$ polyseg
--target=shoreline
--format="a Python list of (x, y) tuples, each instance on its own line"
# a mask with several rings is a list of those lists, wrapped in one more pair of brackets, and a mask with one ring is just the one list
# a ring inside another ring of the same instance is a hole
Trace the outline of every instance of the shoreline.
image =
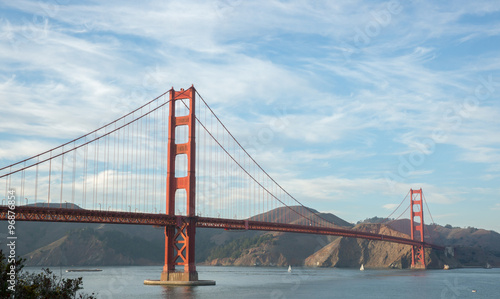
[[(100, 267), (98, 268), (88, 268), (90, 269), (80, 268), (72, 269), (67, 266), (55, 265), (47, 265), (25, 266), (28, 268), (42, 268), (63, 269), (67, 272), (99, 272), (103, 271), (103, 268), (112, 267), (162, 267), (162, 264), (154, 265), (144, 265), (85, 265), (81, 267), (87, 266), (92, 267)], [(209, 267), (235, 267), (258, 268), (288, 268), (289, 265), (284, 265), (280, 266), (274, 265), (213, 265), (202, 263), (196, 265), (196, 266)], [(311, 269), (321, 268), (322, 269), (358, 269), (360, 268), (355, 266), (351, 267), (324, 267), (316, 266), (294, 265), (290, 265), (293, 267)], [(365, 267), (366, 270), (413, 270), (410, 268), (403, 268), (381, 267)], [(491, 269), (500, 268), (500, 267), (491, 266), (491, 268), (487, 268), (483, 266), (461, 266), (451, 268), (451, 266), (449, 270), (465, 268), (466, 269)], [(428, 268), (424, 270), (443, 270), (443, 268)]]

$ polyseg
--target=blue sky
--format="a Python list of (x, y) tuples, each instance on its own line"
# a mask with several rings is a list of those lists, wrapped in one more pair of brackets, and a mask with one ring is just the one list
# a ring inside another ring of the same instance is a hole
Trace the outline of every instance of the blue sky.
[(5, 165), (68, 141), (120, 116), (171, 88), (185, 88), (194, 85), (232, 132), (267, 170), (291, 193), (305, 204), (319, 210), (331, 212), (351, 222), (374, 216), (386, 217), (411, 189), (423, 188), (436, 223), (500, 230), (500, 4), (495, 1), (456, 1), (445, 3), (430, 1), (203, 1), (136, 2), (118, 1), (97, 2), (50, 0), (46, 1), (12, 1), (0, 3), (0, 114), (0, 163)]

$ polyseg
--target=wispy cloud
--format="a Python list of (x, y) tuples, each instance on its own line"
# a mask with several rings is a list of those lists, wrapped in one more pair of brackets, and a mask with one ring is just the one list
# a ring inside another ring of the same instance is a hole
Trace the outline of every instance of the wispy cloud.
[[(433, 2), (341, 1), (324, 3), (303, 1), (279, 2), (216, 1), (211, 3), (199, 3), (195, 1), (144, 2), (67, 3), (52, 5), (34, 1), (21, 0), (2, 3), (0, 46), (0, 110), (3, 118), (0, 124), (1, 156), (3, 161), (29, 155), (39, 148), (54, 146), (85, 133), (125, 113), (169, 89), (195, 85), (234, 134), (264, 166), (295, 194), (329, 210), (331, 201), (341, 205), (355, 202), (370, 207), (360, 215), (352, 215), (352, 222), (372, 215), (375, 210), (382, 214), (412, 187), (421, 186), (428, 195), (429, 204), (444, 205), (459, 202), (462, 208), (473, 197), (482, 203), (498, 186), (494, 185), (500, 174), (499, 100), (500, 94), (500, 61), (494, 44), (500, 34), (499, 5), (491, 1), (461, 1), (445, 4)], [(399, 177), (388, 189), (387, 172)], [(482, 185), (488, 192), (477, 195), (470, 190)], [(489, 88), (480, 90), (482, 80), (493, 81)], [(438, 129), (442, 138), (434, 138)]]
[(398, 204), (386, 204), (382, 206), (383, 208), (388, 210), (391, 211), (397, 208), (398, 206)]

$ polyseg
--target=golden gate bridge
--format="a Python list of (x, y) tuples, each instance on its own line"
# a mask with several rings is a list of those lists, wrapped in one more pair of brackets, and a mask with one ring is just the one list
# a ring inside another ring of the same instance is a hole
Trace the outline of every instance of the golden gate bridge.
[[(15, 210), (15, 221), (87, 222), (154, 225), (165, 227), (165, 262), (159, 283), (178, 283), (193, 284), (198, 281), (194, 255), (196, 227), (206, 227), (229, 229), (274, 231), (330, 235), (394, 242), (411, 246), (412, 254), (411, 268), (425, 269), (425, 248), (445, 249), (424, 241), (423, 194), (421, 189), (409, 191), (411, 234), (406, 238), (367, 232), (338, 226), (326, 216), (305, 206), (284, 189), (245, 149), (230, 132), (192, 85), (189, 89), (170, 90), (131, 112), (89, 133), (54, 148), (0, 169), (0, 194), (4, 194), (0, 211), (0, 220), (8, 220), (9, 211)], [(13, 210), (5, 200), (15, 192), (18, 201)]]

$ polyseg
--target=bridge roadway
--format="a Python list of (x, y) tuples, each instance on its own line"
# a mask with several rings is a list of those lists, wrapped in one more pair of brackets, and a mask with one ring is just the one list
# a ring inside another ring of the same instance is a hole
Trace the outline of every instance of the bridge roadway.
[[(163, 214), (144, 213), (109, 211), (78, 209), (37, 207), (29, 206), (16, 206), (14, 210), (10, 210), (8, 206), (0, 206), (0, 220), (8, 220), (9, 210), (14, 212), (16, 221), (70, 222), (91, 223), (128, 224), (161, 226), (176, 225), (190, 218), (186, 216), (174, 216)], [(424, 242), (399, 237), (341, 228), (324, 227), (319, 226), (265, 222), (249, 220), (243, 220), (201, 217), (190, 217), (195, 219), (197, 227), (202, 227), (235, 230), (253, 230), (287, 232), (327, 235), (331, 235), (355, 238), (384, 241), (416, 246), (421, 246), (428, 247), (444, 251), (444, 247)]]

